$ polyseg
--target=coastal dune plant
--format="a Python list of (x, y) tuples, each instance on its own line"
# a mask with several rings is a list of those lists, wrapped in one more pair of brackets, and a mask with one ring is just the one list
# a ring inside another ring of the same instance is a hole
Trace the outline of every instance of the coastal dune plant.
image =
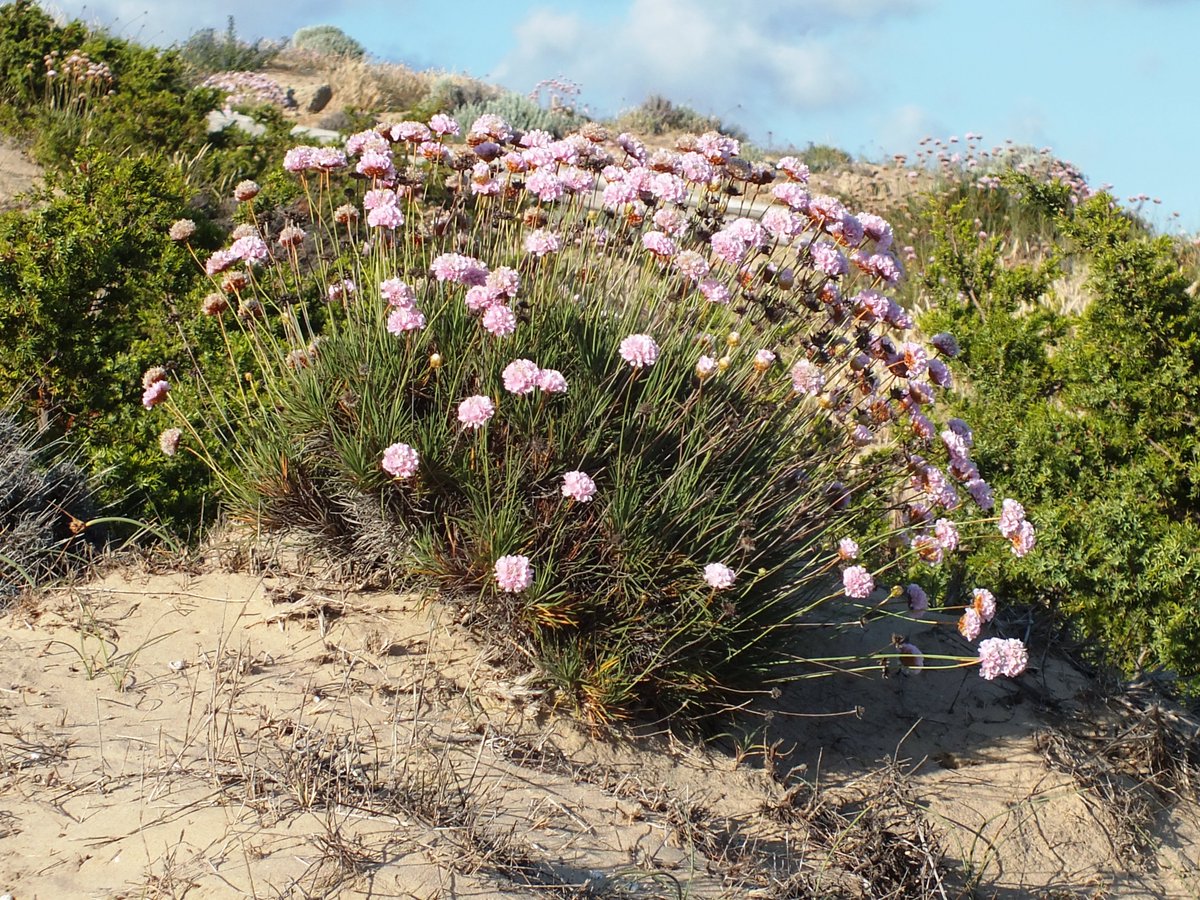
[[(900, 575), (914, 558), (931, 565), (991, 535), (1022, 556), (1034, 546), (1034, 529), (1015, 500), (996, 504), (970, 457), (972, 433), (964, 421), (935, 424), (936, 394), (949, 383), (953, 339), (943, 334), (926, 346), (907, 335), (912, 320), (886, 293), (902, 279), (887, 222), (808, 191), (806, 167), (789, 157), (773, 169), (740, 161), (737, 141), (715, 132), (684, 138), (675, 150), (648, 151), (635, 137), (588, 125), (564, 140), (539, 130), (518, 133), (496, 114), (479, 116), (459, 145), (460, 123), (441, 113), (427, 122), (391, 122), (351, 136), (343, 147), (296, 147), (283, 160), (303, 199), (281, 210), (262, 203), (256, 183), (236, 187), (240, 224), (220, 251), (196, 254), (210, 281), (199, 310), (223, 329), (237, 393), (216, 404), (205, 369), (152, 368), (140, 386), (142, 407), (163, 422), (163, 447), (210, 463), (234, 514), (265, 528), (306, 531), (340, 557), (434, 584), (467, 609), (468, 621), (520, 665), (534, 664), (561, 699), (598, 724), (637, 707), (696, 716), (742, 706), (787, 678), (849, 670), (979, 666), (984, 677), (1019, 674), (1026, 656), (1020, 640), (995, 636), (946, 657), (926, 656), (900, 632), (916, 617), (942, 617), (972, 643), (995, 625), (996, 599), (984, 588), (932, 595)], [(799, 639), (811, 626), (884, 616), (895, 619), (895, 639), (852, 658), (826, 658)], [(172, 235), (190, 248), (191, 232), (180, 222)]]

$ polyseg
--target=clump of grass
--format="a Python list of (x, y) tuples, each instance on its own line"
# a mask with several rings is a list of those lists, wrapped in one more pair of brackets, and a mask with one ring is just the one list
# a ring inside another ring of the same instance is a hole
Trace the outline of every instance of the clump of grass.
[[(916, 584), (896, 583), (915, 559), (932, 565), (992, 530), (991, 494), (969, 458), (970, 429), (955, 422), (937, 439), (931, 400), (949, 378), (950, 340), (928, 348), (903, 336), (912, 321), (883, 293), (901, 279), (887, 223), (808, 192), (800, 160), (780, 160), (786, 180), (738, 158), (738, 141), (713, 131), (680, 139), (679, 150), (648, 153), (638, 139), (589, 124), (565, 140), (535, 129), (523, 135), (494, 113), (471, 124), (464, 149), (453, 153), (443, 139), (460, 128), (446, 116), (385, 126), (349, 137), (346, 148), (295, 148), (284, 164), (299, 180), (304, 202), (282, 211), (256, 205), (257, 185), (238, 186), (241, 225), (231, 244), (204, 261), (212, 287), (202, 306), (221, 323), (238, 392), (231, 405), (213, 404), (204, 372), (147, 372), (145, 406), (167, 405), (181, 427), (182, 447), (215, 468), (234, 512), (266, 528), (303, 529), (342, 556), (432, 582), (469, 608), (473, 625), (504, 647), (512, 664), (533, 662), (560, 699), (599, 725), (641, 706), (694, 718), (740, 707), (798, 672), (934, 666), (902, 635), (859, 658), (801, 654), (798, 642), (824, 603), (846, 599), (857, 616), (893, 616), (899, 628), (928, 608), (956, 617), (971, 640), (995, 611), (990, 593), (954, 588), (930, 601)], [(1015, 641), (983, 643), (986, 678), (1023, 669), (1024, 649)], [(1033, 527), (1007, 502), (1001, 528), (1020, 554), (1029, 551)], [(758, 199), (776, 201), (768, 214), (751, 213)], [(971, 513), (960, 489), (983, 509)], [(955, 657), (935, 665), (975, 664)]]

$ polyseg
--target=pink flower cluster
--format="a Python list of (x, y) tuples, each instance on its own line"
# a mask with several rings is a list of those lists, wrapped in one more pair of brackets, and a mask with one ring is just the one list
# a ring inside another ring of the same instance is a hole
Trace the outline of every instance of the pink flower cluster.
[(865, 599), (875, 590), (874, 580), (870, 572), (863, 566), (858, 565), (849, 567), (843, 571), (843, 585), (845, 594), (849, 597), (856, 599)]
[(396, 277), (382, 282), (380, 286), (381, 294), (386, 300), (391, 311), (388, 316), (386, 326), (389, 333), (397, 336), (424, 329), (426, 322), (426, 318), (422, 311), (416, 307), (416, 295), (406, 283)]
[(732, 587), (736, 579), (736, 572), (731, 568), (723, 563), (715, 562), (706, 565), (704, 569), (704, 578), (707, 584), (715, 590), (723, 590)]
[(596, 490), (596, 485), (592, 478), (582, 471), (575, 470), (566, 473), (563, 477), (561, 488), (562, 495), (578, 502), (590, 502), (594, 497)]
[(979, 642), (979, 653), (980, 676), (990, 681), (1000, 675), (1016, 677), (1023, 673), (1028, 665), (1028, 652), (1023, 642), (1018, 639), (1007, 639), (992, 638)]
[(538, 389), (551, 393), (564, 393), (567, 389), (567, 383), (562, 373), (554, 369), (542, 369), (529, 359), (518, 359), (509, 363), (502, 372), (502, 379), (506, 390), (517, 395), (527, 395)]
[(414, 448), (405, 443), (394, 443), (385, 449), (381, 461), (381, 466), (383, 470), (395, 478), (402, 479), (410, 478), (417, 472), (419, 464), (419, 454)]
[(494, 568), (495, 579), (500, 590), (509, 593), (521, 593), (533, 584), (534, 570), (528, 557), (521, 555), (506, 555), (497, 559)]
[(632, 367), (636, 369), (652, 366), (658, 358), (660, 350), (658, 345), (653, 338), (645, 334), (633, 334), (622, 340), (619, 349), (620, 356)]
[(495, 415), (495, 407), (490, 398), (484, 395), (474, 395), (462, 401), (459, 405), (457, 413), (458, 420), (464, 427), (474, 430), (482, 427)]

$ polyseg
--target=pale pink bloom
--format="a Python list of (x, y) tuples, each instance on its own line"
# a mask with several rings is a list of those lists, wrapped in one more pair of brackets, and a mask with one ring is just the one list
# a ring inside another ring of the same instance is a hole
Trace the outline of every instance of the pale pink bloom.
[(490, 113), (486, 113), (476, 118), (469, 131), (471, 135), (486, 137), (498, 142), (504, 142), (510, 140), (512, 136), (512, 130), (506, 121), (498, 115)]
[(858, 310), (860, 316), (868, 322), (884, 318), (888, 313), (891, 301), (883, 295), (873, 290), (864, 290), (850, 299)]
[(439, 113), (432, 116), (429, 123), (429, 127), (434, 133), (445, 136), (448, 135), (458, 135), (460, 132), (460, 127), (457, 121), (444, 113)]
[(145, 388), (142, 399), (143, 406), (148, 410), (161, 403), (165, 400), (170, 390), (170, 383), (163, 378), (152, 383)]
[(958, 458), (964, 458), (968, 456), (969, 452), (967, 445), (961, 436), (948, 428), (940, 432), (940, 436), (948, 451), (952, 460)]
[(970, 448), (974, 446), (973, 435), (973, 431), (965, 421), (960, 418), (951, 418), (947, 420), (947, 427), (956, 434), (961, 437), (966, 447)]
[(347, 164), (346, 156), (341, 150), (331, 147), (317, 147), (312, 149), (310, 167), (322, 171), (331, 171), (335, 169), (344, 168)]
[(753, 362), (753, 367), (760, 372), (765, 372), (773, 365), (777, 358), (776, 354), (772, 351), (766, 348), (757, 350)]
[(709, 266), (707, 260), (698, 252), (691, 250), (682, 250), (673, 257), (673, 265), (681, 274), (690, 279), (698, 282), (709, 274)]
[(493, 335), (497, 337), (505, 337), (515, 332), (517, 323), (516, 317), (512, 309), (503, 303), (493, 303), (484, 313), (482, 321), (485, 328)]
[(367, 226), (374, 228), (385, 228), (392, 230), (400, 227), (404, 222), (404, 217), (395, 202), (382, 205), (370, 210), (367, 217)]
[(568, 472), (564, 475), (561, 487), (562, 495), (579, 502), (591, 502), (596, 491), (596, 486), (594, 482), (586, 473), (577, 470)]
[(468, 309), (474, 312), (479, 312), (485, 310), (494, 304), (501, 301), (492, 295), (486, 286), (482, 285), (477, 285), (468, 289), (465, 294), (465, 303)]
[(988, 638), (979, 644), (980, 674), (985, 680), (991, 680), (1000, 674), (1010, 677), (1016, 677), (1023, 673), (1028, 665), (1028, 652), (1023, 642), (1017, 639)]
[(463, 400), (459, 405), (457, 414), (459, 422), (465, 427), (473, 429), (478, 429), (488, 422), (495, 413), (495, 408), (490, 398), (483, 395), (474, 395)]
[(432, 133), (429, 127), (422, 122), (412, 121), (405, 121), (393, 125), (390, 130), (391, 140), (398, 142), (404, 141), (409, 143), (418, 144), (430, 140)]
[(697, 377), (704, 380), (716, 371), (717, 367), (717, 361), (714, 357), (706, 355), (701, 355), (698, 360), (695, 369)]
[(636, 161), (640, 163), (644, 163), (647, 157), (646, 149), (643, 143), (628, 132), (623, 132), (617, 136), (616, 143), (631, 157)]
[(528, 234), (523, 244), (526, 251), (538, 257), (543, 257), (551, 253), (557, 252), (561, 247), (561, 239), (556, 233), (543, 229), (538, 229)]
[(448, 149), (442, 143), (435, 141), (426, 141), (418, 145), (417, 152), (421, 157), (433, 163), (447, 163), (451, 162), (451, 155)]
[(773, 207), (765, 212), (761, 220), (762, 227), (775, 239), (785, 243), (803, 230), (805, 221), (796, 212), (778, 207)]
[(327, 298), (329, 302), (338, 302), (348, 299), (356, 294), (356, 287), (353, 281), (348, 279), (344, 279), (330, 285), (327, 290)]
[(528, 170), (529, 166), (522, 153), (511, 151), (503, 155), (500, 161), (509, 172), (515, 174), (524, 172)]
[(740, 150), (740, 143), (736, 139), (715, 131), (707, 131), (696, 140), (696, 150), (702, 154), (713, 163), (722, 163), (728, 161), (732, 156), (736, 156)]
[(996, 601), (994, 595), (986, 589), (974, 588), (972, 592), (972, 602), (971, 606), (985, 623), (992, 621), (995, 615), (997, 607)]
[(560, 371), (553, 369), (543, 369), (539, 372), (538, 387), (547, 393), (553, 394), (566, 392), (568, 387), (567, 381)]
[(555, 140), (554, 135), (549, 132), (542, 129), (533, 129), (524, 132), (517, 145), (527, 148), (548, 148)]
[(431, 270), (438, 281), (450, 281), (470, 286), (484, 284), (488, 274), (487, 266), (479, 260), (462, 254), (454, 253), (443, 253), (431, 261)]
[(687, 184), (680, 176), (670, 173), (657, 173), (650, 182), (650, 191), (653, 196), (665, 202), (684, 204), (687, 198)]
[(1007, 538), (1012, 538), (1025, 520), (1025, 512), (1023, 506), (1017, 501), (1010, 499), (1005, 499), (1002, 503), (1002, 509), (999, 519), (998, 525), (1000, 533)]
[(496, 582), (501, 590), (508, 593), (521, 593), (532, 585), (534, 573), (530, 560), (524, 555), (508, 555), (499, 558), (495, 564), (494, 571)]
[(749, 248), (746, 242), (727, 229), (718, 232), (713, 235), (710, 241), (714, 254), (732, 265), (739, 265), (747, 253)]
[(838, 543), (838, 555), (841, 560), (846, 561), (857, 559), (860, 552), (859, 544), (851, 538), (843, 538)]
[(1036, 543), (1036, 536), (1034, 526), (1026, 520), (1021, 522), (1015, 533), (1009, 536), (1012, 553), (1018, 557), (1024, 557), (1033, 549)]
[(384, 471), (396, 478), (407, 479), (416, 473), (419, 465), (419, 454), (413, 447), (404, 443), (394, 443), (385, 449), (381, 461), (381, 466)]
[(654, 365), (659, 355), (659, 345), (647, 334), (633, 334), (622, 340), (619, 349), (620, 355), (631, 367), (640, 368)]
[(975, 640), (979, 635), (982, 629), (983, 621), (981, 617), (974, 608), (969, 607), (964, 612), (960, 618), (957, 626), (960, 633), (966, 640), (971, 641)]
[(922, 616), (928, 609), (928, 595), (918, 584), (908, 584), (905, 592), (909, 609), (917, 617)]
[(836, 246), (828, 243), (819, 243), (812, 247), (810, 254), (816, 270), (830, 277), (836, 278), (845, 275), (849, 270), (846, 258)]
[[(806, 213), (815, 221), (819, 223), (840, 223), (848, 212), (839, 200), (833, 197), (825, 195), (820, 195), (809, 199)], [(779, 189), (785, 185), (778, 185)]]
[(601, 195), (602, 204), (608, 209), (618, 209), (638, 199), (638, 192), (635, 186), (627, 181), (617, 181), (606, 184)]
[(591, 173), (573, 166), (562, 167), (558, 173), (559, 180), (567, 191), (574, 194), (580, 194), (590, 191), (595, 187), (596, 179)]
[(160, 450), (168, 457), (174, 456), (177, 453), (182, 434), (181, 428), (168, 428), (161, 433), (159, 439)]
[(947, 552), (953, 552), (959, 547), (959, 533), (956, 525), (952, 520), (941, 518), (935, 522), (934, 535), (941, 548)]
[(676, 252), (676, 245), (667, 235), (657, 231), (649, 231), (642, 234), (642, 242), (645, 249), (656, 256), (666, 259), (672, 257)]
[(847, 596), (856, 599), (864, 599), (870, 596), (875, 587), (873, 577), (864, 566), (850, 566), (842, 572), (844, 590)]
[(866, 425), (858, 424), (851, 430), (851, 438), (855, 445), (862, 447), (871, 444), (874, 439), (874, 435)]
[(928, 355), (924, 347), (916, 342), (904, 342), (900, 347), (907, 370), (907, 377), (916, 378), (923, 374), (928, 369)]
[(938, 539), (931, 534), (918, 534), (911, 539), (911, 546), (921, 560), (933, 566), (939, 565), (943, 561), (945, 551)]
[(395, 177), (396, 171), (393, 165), (391, 150), (371, 150), (364, 152), (356, 166), (356, 172), (370, 178), (385, 179), (391, 179)]
[(240, 261), (240, 257), (235, 253), (230, 250), (221, 249), (214, 252), (206, 262), (205, 268), (207, 275), (214, 275), (225, 271), (235, 264)]
[(349, 136), (345, 143), (346, 153), (353, 156), (371, 151), (380, 152), (390, 152), (388, 141), (383, 135), (373, 129), (368, 129)]
[(875, 243), (877, 252), (883, 252), (889, 249), (893, 241), (893, 231), (891, 225), (885, 220), (875, 214), (860, 212), (857, 216), (863, 227), (865, 235)]
[(825, 384), (825, 376), (815, 364), (806, 359), (802, 359), (794, 365), (791, 371), (794, 392), (814, 396), (820, 393)]
[(415, 295), (410, 286), (398, 278), (391, 278), (382, 282), (380, 287), (382, 295), (390, 306), (397, 307), (412, 307), (415, 303)]
[(771, 192), (774, 198), (783, 203), (796, 212), (808, 214), (811, 202), (811, 198), (808, 192), (800, 183), (783, 183), (774, 185)]
[(779, 159), (777, 163), (777, 168), (785, 173), (788, 178), (796, 182), (807, 183), (810, 175), (809, 167), (796, 157), (792, 156), (786, 156)]
[(723, 283), (716, 279), (711, 277), (705, 277), (700, 280), (698, 284), (698, 289), (708, 302), (723, 305), (728, 304), (731, 298), (729, 290)]
[(188, 240), (194, 233), (196, 229), (196, 225), (194, 221), (190, 219), (180, 219), (173, 223), (170, 227), (168, 234), (172, 241), (180, 242)]
[(501, 266), (489, 273), (485, 283), (490, 296), (493, 300), (514, 297), (519, 290), (520, 278), (519, 273), (511, 267)]
[(406, 332), (422, 330), (425, 326), (426, 322), (424, 314), (414, 306), (403, 306), (394, 309), (387, 318), (387, 329), (389, 333), (398, 336)]
[(682, 210), (671, 208), (661, 208), (653, 214), (653, 223), (666, 234), (672, 237), (682, 237), (688, 231), (688, 222), (686, 214)]
[(579, 146), (570, 138), (557, 140), (550, 143), (547, 148), (552, 154), (553, 160), (559, 163), (570, 165), (574, 165), (578, 160)]
[(305, 171), (312, 167), (312, 156), (314, 148), (310, 146), (300, 146), (289, 149), (285, 154), (283, 166), (286, 171), (297, 173)]
[(502, 379), (506, 390), (514, 394), (523, 395), (531, 393), (539, 386), (540, 370), (536, 364), (527, 359), (518, 359), (509, 363), (502, 372)]
[(733, 569), (721, 563), (710, 563), (705, 566), (704, 573), (705, 581), (715, 590), (722, 590), (732, 587), (736, 579), (736, 574)]
[(912, 413), (910, 424), (913, 432), (916, 436), (926, 440), (931, 439), (934, 433), (935, 427), (932, 421), (921, 413), (916, 412)]
[(951, 459), (949, 469), (953, 477), (962, 482), (966, 483), (979, 478), (979, 474), (978, 469), (974, 462), (965, 457), (956, 457)]
[(561, 198), (565, 191), (564, 186), (555, 173), (548, 168), (542, 168), (532, 174), (526, 181), (526, 189), (544, 202), (552, 202)]

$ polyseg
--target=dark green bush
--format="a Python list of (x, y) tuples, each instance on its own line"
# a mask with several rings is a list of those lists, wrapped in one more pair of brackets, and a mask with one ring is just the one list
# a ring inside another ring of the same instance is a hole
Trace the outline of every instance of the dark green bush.
[(257, 71), (270, 64), (282, 47), (282, 42), (273, 42), (261, 39), (252, 44), (242, 41), (237, 36), (234, 17), (229, 15), (225, 32), (221, 33), (211, 28), (202, 29), (190, 35), (179, 49), (180, 57), (196, 71), (203, 74), (230, 71)]
[[(969, 563), (981, 576), (1004, 586), (1010, 596), (1040, 601), (1058, 609), (1128, 671), (1140, 666), (1164, 666), (1196, 686), (1200, 663), (1200, 455), (1196, 440), (1200, 415), (1200, 304), (1187, 290), (1193, 276), (1185, 273), (1171, 240), (1150, 235), (1102, 195), (1073, 207), (1052, 187), (1016, 177), (1008, 182), (1034, 214), (1054, 223), (1059, 257), (1038, 265), (1002, 263), (999, 238), (980, 239), (964, 205), (934, 205), (930, 218), (934, 260), (925, 272), (924, 286), (938, 301), (923, 323), (929, 331), (948, 330), (959, 336), (968, 382), (956, 410), (980, 429), (976, 458), (1006, 494), (1022, 498), (1039, 529), (1039, 551), (1001, 573), (1000, 553), (977, 553)], [(1090, 303), (1081, 311), (1055, 310), (1052, 285), (1060, 267), (1086, 270)]]
[(361, 44), (336, 26), (323, 24), (299, 28), (292, 37), (292, 46), (298, 49), (312, 51), (320, 54), (358, 59), (365, 55), (365, 51)]

